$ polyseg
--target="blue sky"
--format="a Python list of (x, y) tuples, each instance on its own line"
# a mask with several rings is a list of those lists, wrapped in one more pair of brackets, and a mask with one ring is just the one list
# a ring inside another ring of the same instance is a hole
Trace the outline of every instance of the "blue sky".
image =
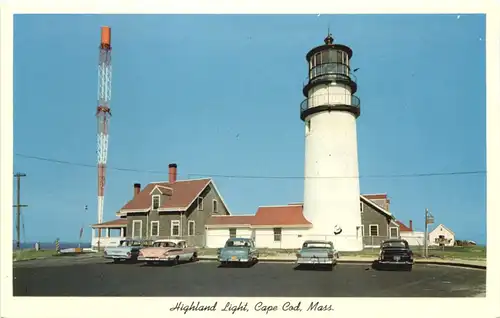
[[(360, 69), (357, 73), (362, 112), (357, 122), (361, 193), (387, 193), (391, 199), (391, 211), (405, 224), (411, 218), (417, 230), (423, 230), (423, 215), (425, 208), (431, 209), (437, 223), (443, 223), (454, 231), (459, 239), (470, 239), (486, 243), (486, 178), (485, 174), (395, 178), (367, 178), (363, 176), (485, 170), (485, 15), (384, 15), (291, 15), (287, 16), (129, 15), (17, 15), (15, 19), (14, 56), (14, 153), (36, 156), (92, 165), (96, 163), (96, 140), (97, 66), (100, 26), (109, 25), (112, 29), (113, 65), (112, 112), (108, 161), (109, 167), (167, 171), (170, 162), (178, 163), (179, 178), (194, 178), (200, 175), (304, 176), (304, 129), (299, 114), (302, 84), (307, 74), (305, 55), (309, 49), (322, 43), (329, 25), (336, 42), (350, 46), (354, 52), (351, 64)], [(37, 160), (14, 156), (14, 170), (28, 173), (22, 184), (22, 203), (30, 205), (24, 212), (26, 240), (52, 241), (57, 237), (67, 241), (78, 241), (79, 228), (96, 222), (97, 169)], [(278, 179), (254, 179), (213, 177), (232, 213), (254, 213), (259, 205), (273, 205), (301, 201), (303, 197), (303, 182), (300, 178)], [(133, 183), (168, 180), (167, 173), (128, 172), (109, 169), (107, 177), (104, 219), (113, 219), (116, 211), (131, 198)], [(90, 231), (86, 230), (84, 240), (90, 241)]]

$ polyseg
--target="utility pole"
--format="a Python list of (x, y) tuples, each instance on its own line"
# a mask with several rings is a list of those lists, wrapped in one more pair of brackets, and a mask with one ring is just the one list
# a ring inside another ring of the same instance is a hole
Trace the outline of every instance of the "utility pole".
[(434, 223), (434, 217), (426, 208), (425, 213), (425, 224), (424, 251), (424, 257), (427, 258), (428, 256), (428, 225)]
[(20, 250), (20, 222), (21, 208), (23, 207), (27, 207), (27, 205), (24, 205), (20, 204), (20, 195), (21, 181), (21, 177), (26, 177), (26, 174), (22, 173), (17, 173), (13, 176), (15, 176), (17, 180), (17, 204), (13, 205), (13, 207), (17, 208), (16, 219), (16, 229), (17, 235), (16, 248)]

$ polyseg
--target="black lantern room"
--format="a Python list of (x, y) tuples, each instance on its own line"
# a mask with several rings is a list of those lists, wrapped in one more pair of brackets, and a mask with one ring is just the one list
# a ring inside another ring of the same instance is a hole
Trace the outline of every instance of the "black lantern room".
[[(329, 34), (324, 40), (324, 44), (311, 49), (306, 55), (306, 59), (308, 63), (308, 70), (309, 74), (303, 89), (303, 93), (306, 98), (301, 104), (300, 115), (301, 119), (305, 121), (306, 117), (315, 113), (326, 111), (345, 111), (350, 112), (356, 116), (356, 119), (360, 114), (360, 103), (359, 98), (354, 95), (357, 90), (356, 78), (351, 70), (350, 60), (353, 53), (350, 47), (340, 44), (335, 44), (333, 36)], [(320, 105), (311, 103), (310, 96), (310, 91), (315, 87), (320, 85), (335, 85), (345, 87), (347, 91), (350, 91), (350, 102), (335, 101), (335, 100), (322, 101)]]

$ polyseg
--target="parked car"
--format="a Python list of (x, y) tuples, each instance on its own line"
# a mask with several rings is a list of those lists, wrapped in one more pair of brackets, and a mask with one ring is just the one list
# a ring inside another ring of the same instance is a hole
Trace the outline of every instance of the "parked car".
[(139, 240), (129, 239), (121, 240), (117, 246), (109, 246), (104, 249), (104, 257), (108, 259), (112, 259), (116, 263), (122, 261), (130, 261), (137, 260), (140, 250), (143, 246)]
[(334, 247), (333, 243), (331, 241), (319, 240), (306, 240), (303, 244), (301, 249), (296, 253), (297, 258), (296, 263), (297, 265), (320, 266), (327, 266), (332, 267), (336, 264), (339, 257), (339, 253)]
[(226, 242), (223, 248), (218, 249), (218, 258), (221, 265), (244, 263), (248, 265), (257, 263), (258, 261), (259, 254), (256, 248), (254, 240), (249, 238), (229, 238)]
[(175, 265), (180, 264), (178, 263), (188, 261), (193, 262), (197, 260), (198, 252), (195, 247), (188, 247), (185, 240), (177, 239), (160, 239), (154, 241), (152, 246), (141, 249), (138, 259), (144, 261), (148, 264), (164, 262), (169, 262)]
[(388, 266), (406, 269), (411, 272), (414, 261), (413, 254), (407, 241), (403, 239), (390, 239), (382, 242), (380, 246), (380, 250), (378, 259), (375, 264), (378, 270), (383, 267)]

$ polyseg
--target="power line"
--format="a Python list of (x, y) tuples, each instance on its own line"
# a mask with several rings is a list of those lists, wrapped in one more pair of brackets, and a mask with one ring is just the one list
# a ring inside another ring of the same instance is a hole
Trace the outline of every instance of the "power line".
[[(376, 175), (369, 175), (359, 176), (359, 178), (375, 178), (379, 179), (386, 178), (408, 178), (423, 177), (442, 176), (473, 175), (484, 174), (487, 172), (483, 170), (475, 170), (473, 171), (461, 171), (445, 172), (423, 173), (398, 174)], [(214, 174), (187, 174), (189, 178), (202, 177), (206, 177), (240, 179), (302, 179), (317, 178), (326, 179), (339, 178), (358, 178), (357, 176), (347, 177), (346, 176), (338, 177), (334, 176), (318, 177), (290, 176), (269, 176), (236, 175)], [(96, 168), (97, 164), (89, 164), (66, 161), (30, 155), (20, 154), (14, 154), (20, 157), (37, 160), (82, 167)], [(148, 173), (155, 174), (167, 174), (170, 172), (163, 170), (145, 170), (129, 168), (121, 168), (108, 166), (107, 169), (110, 170), (130, 172)]]

